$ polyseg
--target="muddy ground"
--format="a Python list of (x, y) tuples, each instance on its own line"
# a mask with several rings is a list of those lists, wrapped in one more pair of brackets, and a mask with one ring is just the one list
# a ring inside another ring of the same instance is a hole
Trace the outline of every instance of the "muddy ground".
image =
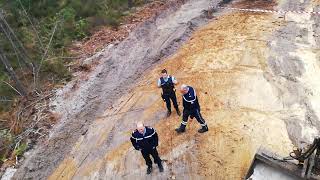
[[(243, 178), (257, 149), (262, 146), (286, 157), (294, 146), (303, 146), (311, 142), (315, 136), (319, 134), (320, 93), (319, 30), (320, 17), (296, 13), (276, 14), (239, 12), (222, 10), (214, 13), (217, 18), (207, 19), (202, 12), (212, 2), (205, 0), (191, 0), (180, 6), (175, 6), (157, 17), (146, 22), (137, 29), (124, 41), (117, 46), (108, 48), (88, 61), (88, 63), (100, 59), (101, 63), (87, 76), (83, 76), (78, 85), (70, 84), (57, 92), (57, 98), (53, 101), (56, 111), (61, 114), (61, 122), (53, 131), (48, 142), (30, 154), (24, 164), (15, 175), (15, 179), (85, 179), (201, 179), (239, 179)], [(173, 131), (180, 124), (181, 118), (174, 114), (165, 119), (166, 109), (159, 95), (160, 91), (155, 85), (161, 68), (166, 68), (181, 82), (191, 85), (197, 89), (203, 115), (209, 125), (209, 132), (202, 134), (196, 133), (199, 126), (196, 121), (190, 121), (185, 134), (179, 136)], [(132, 148), (128, 140), (137, 120), (144, 120), (146, 124), (156, 127), (160, 137), (159, 151), (165, 163), (165, 172), (160, 174), (156, 168), (151, 176), (145, 176), (145, 164), (140, 154)], [(294, 10), (320, 11), (318, 1), (291, 2), (287, 0), (254, 2), (248, 1), (235, 1), (227, 6), (235, 7), (258, 8)]]

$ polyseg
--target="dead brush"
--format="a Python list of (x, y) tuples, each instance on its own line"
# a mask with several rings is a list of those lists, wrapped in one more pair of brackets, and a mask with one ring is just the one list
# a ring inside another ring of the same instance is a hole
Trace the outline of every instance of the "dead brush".
[(32, 100), (24, 100), (23, 102), (19, 102), (15, 104), (13, 109), (8, 113), (6, 113), (6, 116), (2, 116), (4, 120), (0, 122), (1, 124), (1, 129), (3, 128), (5, 133), (4, 137), (9, 137), (5, 139), (2, 136), (0, 142), (1, 146), (0, 151), (0, 156), (1, 160), (0, 165), (3, 164), (3, 166), (11, 166), (17, 164), (20, 158), (26, 150), (31, 148), (32, 144), (29, 142), (36, 142), (47, 135), (49, 134), (49, 130), (52, 126), (52, 124), (56, 123), (60, 116), (60, 115), (56, 113), (51, 113), (49, 105), (49, 98), (52, 95), (50, 94), (37, 97)]
[(277, 4), (277, 2), (273, 0), (243, 0), (245, 1), (241, 1), (234, 3), (234, 5), (233, 6), (237, 8), (251, 8), (253, 9), (258, 8), (269, 10), (273, 10), (274, 8)]

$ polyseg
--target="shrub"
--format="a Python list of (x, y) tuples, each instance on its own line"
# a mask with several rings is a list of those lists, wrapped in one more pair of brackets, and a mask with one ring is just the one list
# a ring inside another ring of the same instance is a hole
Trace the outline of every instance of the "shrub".
[(23, 154), (27, 149), (28, 146), (27, 143), (21, 143), (19, 146), (14, 149), (13, 154), (13, 155), (18, 156), (24, 155)]
[(10, 150), (11, 152), (11, 146), (14, 140), (13, 136), (12, 135), (9, 131), (10, 130), (5, 129), (4, 130), (0, 130), (0, 159), (1, 159), (0, 161), (4, 162), (7, 158), (7, 156), (9, 152)]
[(46, 61), (44, 62), (42, 67), (41, 72), (42, 79), (48, 78), (49, 77), (57, 82), (59, 82), (59, 80), (65, 80), (69, 81), (70, 80), (72, 76), (70, 72), (68, 70), (64, 65), (64, 62), (60, 59), (53, 61)]
[(88, 30), (89, 28), (87, 20), (83, 19), (81, 19), (77, 21), (75, 27), (75, 36), (77, 39), (81, 39), (85, 38), (88, 34), (89, 33)]

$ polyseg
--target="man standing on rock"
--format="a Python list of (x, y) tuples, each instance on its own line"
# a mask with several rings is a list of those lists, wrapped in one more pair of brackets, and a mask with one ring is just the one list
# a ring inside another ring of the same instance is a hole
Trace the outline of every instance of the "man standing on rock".
[(180, 116), (181, 114), (179, 110), (176, 96), (175, 92), (175, 88), (174, 86), (178, 83), (176, 79), (174, 77), (167, 74), (167, 70), (165, 69), (161, 70), (162, 76), (158, 81), (158, 86), (160, 89), (161, 87), (163, 92), (162, 95), (163, 100), (166, 102), (167, 110), (167, 116), (168, 118), (171, 114), (171, 105), (170, 98), (172, 102), (174, 107), (175, 108), (178, 115)]
[(208, 131), (208, 127), (205, 121), (200, 113), (200, 107), (196, 93), (196, 91), (190, 86), (184, 85), (184, 83), (181, 87), (180, 91), (181, 91), (183, 99), (183, 105), (184, 109), (183, 110), (182, 121), (180, 127), (176, 129), (176, 132), (181, 133), (185, 132), (185, 128), (187, 124), (189, 116), (193, 119), (194, 116), (200, 124), (201, 125), (201, 129), (198, 130), (199, 133), (203, 133), (207, 131)]
[(158, 144), (158, 135), (155, 129), (145, 126), (142, 122), (138, 122), (137, 124), (137, 128), (136, 130), (132, 132), (132, 135), (130, 139), (135, 149), (141, 151), (142, 155), (145, 160), (147, 167), (147, 174), (150, 174), (152, 171), (152, 162), (150, 158), (150, 154), (153, 158), (155, 163), (158, 164), (159, 169), (160, 173), (164, 171), (161, 160), (158, 154), (157, 148)]

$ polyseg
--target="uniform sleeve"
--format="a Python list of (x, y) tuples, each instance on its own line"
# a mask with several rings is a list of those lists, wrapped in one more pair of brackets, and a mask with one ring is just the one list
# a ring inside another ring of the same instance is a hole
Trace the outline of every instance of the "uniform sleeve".
[(190, 88), (192, 98), (194, 99), (190, 100), (190, 102), (193, 102), (197, 100), (197, 97), (196, 92), (194, 88)]
[(176, 84), (178, 83), (175, 77), (173, 75), (172, 77), (172, 81), (175, 85)]
[(158, 135), (156, 131), (154, 129), (155, 133), (154, 135), (155, 147), (159, 146), (158, 145)]
[(150, 132), (151, 135), (149, 137), (151, 138), (150, 141), (151, 139), (150, 143), (151, 147), (149, 148), (154, 148), (158, 146), (158, 135), (155, 129), (153, 128), (149, 128), (153, 131)]
[(140, 149), (139, 144), (138, 146), (137, 142), (134, 138), (133, 132), (132, 135), (130, 138), (132, 144), (135, 149), (138, 150)]
[(199, 100), (194, 89), (193, 89), (195, 101), (195, 105), (196, 109), (198, 109), (200, 112), (200, 107)]
[(162, 80), (158, 79), (157, 84), (158, 87), (161, 87), (161, 81)]
[(194, 92), (194, 96), (196, 100), (195, 104), (196, 102), (196, 107), (200, 112), (200, 108), (199, 99), (197, 95), (195, 90), (193, 88)]
[(195, 102), (196, 103), (196, 107), (200, 112), (200, 105), (198, 100), (198, 96)]
[(184, 109), (186, 106), (187, 108), (187, 103), (182, 94), (182, 100)]

